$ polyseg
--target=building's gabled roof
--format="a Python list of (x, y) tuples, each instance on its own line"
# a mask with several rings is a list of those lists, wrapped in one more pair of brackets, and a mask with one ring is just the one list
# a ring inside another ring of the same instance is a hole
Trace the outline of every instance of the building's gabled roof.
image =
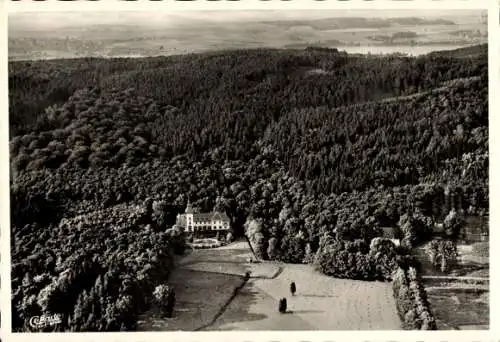
[(216, 220), (220, 220), (225, 222), (229, 222), (229, 218), (225, 213), (215, 212), (210, 212), (208, 213), (197, 213), (193, 214), (193, 221), (195, 222), (199, 222)]
[(197, 213), (193, 214), (193, 220), (194, 222), (207, 221), (211, 221), (211, 219), (212, 213)]
[(214, 212), (213, 215), (213, 219), (218, 220), (226, 221), (229, 222), (229, 218), (226, 213), (216, 212)]
[(206, 213), (200, 213), (199, 211), (192, 207), (191, 202), (190, 203), (189, 199), (186, 207), (185, 214), (192, 214), (193, 216), (193, 221), (196, 222), (208, 222), (213, 220), (217, 221), (218, 220), (229, 223), (231, 221), (230, 220), (226, 213), (218, 211), (214, 211)]

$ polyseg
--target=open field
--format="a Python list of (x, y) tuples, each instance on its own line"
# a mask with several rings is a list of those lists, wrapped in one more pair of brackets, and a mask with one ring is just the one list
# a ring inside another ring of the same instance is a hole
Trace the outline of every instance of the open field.
[(220, 310), (231, 297), (234, 289), (243, 283), (243, 277), (241, 276), (211, 272), (195, 271), (181, 268), (175, 270), (172, 275), (170, 282), (174, 287), (176, 291), (176, 304), (174, 317), (170, 318), (162, 318), (157, 308), (153, 308), (140, 318), (138, 326), (138, 330), (143, 331), (175, 331), (179, 330), (192, 331), (210, 323)]
[[(390, 283), (376, 282), (369, 282), (334, 278), (323, 275), (317, 272), (309, 265), (294, 265), (288, 264), (283, 266), (283, 272), (275, 279), (258, 279), (252, 280), (259, 289), (274, 298), (275, 306), (270, 314), (277, 314), (277, 302), (280, 297), (287, 297), (288, 307), (292, 315), (300, 317), (315, 330), (396, 330), (401, 329), (398, 317)], [(289, 285), (293, 280), (297, 285), (297, 294), (292, 297), (289, 292)]]
[(482, 329), (489, 329), (489, 286), (487, 283), (467, 284), (467, 282), (459, 278), (453, 281), (448, 280), (441, 282), (424, 278), (424, 283), (430, 304), (435, 317), (439, 330), (473, 329), (477, 330)]
[(197, 330), (211, 323), (225, 305), (230, 301), (235, 289), (242, 285), (244, 281), (243, 277), (247, 269), (245, 263), (252, 255), (248, 249), (239, 248), (243, 243), (237, 242), (233, 244), (215, 249), (208, 249), (188, 251), (187, 255), (178, 260), (176, 269), (172, 274), (169, 282), (176, 289), (176, 305), (174, 317), (170, 318), (162, 318), (157, 308), (153, 308), (140, 317), (138, 330), (145, 331), (172, 331), (183, 330), (192, 331)]
[[(188, 255), (179, 260), (177, 268), (173, 273), (171, 283), (176, 289), (177, 304), (174, 318), (161, 318), (155, 308), (141, 317), (139, 330), (319, 330), (362, 330), (366, 329), (389, 330), (400, 329), (400, 322), (396, 311), (390, 283), (368, 282), (331, 278), (314, 271), (310, 265), (296, 265), (264, 262), (260, 263), (247, 263), (248, 259), (252, 257), (248, 244), (244, 241), (235, 243), (216, 249), (191, 251)], [(288, 314), (280, 314), (277, 309), (278, 299), (287, 296), (288, 306)], [(251, 279), (233, 296), (234, 290), (243, 284), (243, 276), (247, 270), (251, 272)], [(296, 296), (292, 297), (289, 292), (289, 283), (294, 280), (299, 288)]]
[(473, 286), (461, 287), (426, 287), (429, 300), (431, 304), (431, 308), (436, 318), (439, 330), (460, 329), (472, 329), (476, 330), (489, 329), (489, 290), (483, 286), (471, 287)]
[[(258, 287), (253, 280), (250, 280), (229, 305), (223, 315), (217, 319), (213, 325), (206, 329), (211, 331), (216, 330), (220, 331), (239, 330), (315, 330), (314, 326), (310, 324), (297, 313), (280, 314), (277, 309), (277, 300)], [(288, 305), (291, 305), (291, 301), (288, 297)]]

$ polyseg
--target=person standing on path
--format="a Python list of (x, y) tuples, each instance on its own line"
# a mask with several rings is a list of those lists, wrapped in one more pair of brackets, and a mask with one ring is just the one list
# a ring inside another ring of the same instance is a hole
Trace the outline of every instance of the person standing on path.
[(296, 290), (296, 286), (294, 282), (293, 281), (290, 285), (290, 291), (293, 297), (295, 294)]

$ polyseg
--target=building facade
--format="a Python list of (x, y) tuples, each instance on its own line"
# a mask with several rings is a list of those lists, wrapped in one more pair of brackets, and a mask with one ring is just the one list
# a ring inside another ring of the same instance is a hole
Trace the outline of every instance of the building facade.
[(227, 233), (231, 231), (230, 220), (226, 213), (223, 213), (216, 210), (208, 213), (199, 213), (194, 210), (190, 202), (188, 202), (185, 212), (177, 215), (176, 225), (183, 228), (184, 232), (198, 236), (209, 236), (216, 235), (218, 232), (223, 233)]

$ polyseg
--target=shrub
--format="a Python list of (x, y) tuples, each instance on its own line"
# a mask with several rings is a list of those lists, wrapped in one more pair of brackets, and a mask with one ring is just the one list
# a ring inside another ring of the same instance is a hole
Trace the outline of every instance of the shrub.
[(314, 262), (318, 270), (327, 275), (342, 278), (365, 280), (383, 280), (388, 281), (392, 280), (392, 276), (397, 267), (397, 256), (396, 247), (390, 240), (378, 238), (374, 238), (368, 253), (365, 254), (361, 251), (365, 251), (369, 248), (363, 243), (357, 242), (351, 242), (333, 241), (328, 244), (321, 247), (316, 254)]
[(257, 258), (262, 259), (266, 257), (265, 238), (262, 232), (262, 225), (260, 221), (253, 219), (249, 219), (245, 224), (245, 233), (248, 239)]
[(402, 239), (401, 244), (405, 247), (412, 248), (416, 243), (420, 242), (425, 241), (431, 237), (432, 231), (433, 223), (431, 218), (423, 215), (419, 211), (410, 215), (406, 214), (401, 215), (398, 224), (398, 226), (402, 235)]
[(447, 272), (448, 268), (456, 263), (458, 255), (457, 248), (456, 244), (450, 240), (439, 240), (432, 240), (427, 246), (426, 251), (430, 261), (434, 266), (440, 268), (441, 272)]
[(265, 251), (264, 236), (262, 233), (259, 232), (254, 235), (253, 246), (255, 253), (258, 258), (263, 259), (265, 255)]
[(157, 303), (162, 310), (163, 314), (164, 314), (168, 317), (172, 317), (173, 311), (175, 304), (175, 292), (172, 288), (167, 285), (158, 285), (155, 289), (153, 293), (154, 298)]
[(421, 282), (417, 269), (413, 267), (409, 267), (407, 271), (400, 267), (394, 272), (393, 283), (393, 292), (395, 299), (397, 308), (404, 330), (437, 330), (436, 323), (430, 309), (425, 290)]
[(311, 244), (309, 243), (307, 243), (305, 247), (305, 253), (303, 261), (304, 264), (309, 264), (313, 263), (314, 259), (314, 254), (312, 251)]
[(451, 210), (448, 214), (444, 220), (443, 224), (445, 229), (446, 234), (452, 236), (452, 235), (456, 235), (464, 225), (465, 223), (464, 219), (454, 210), (456, 209), (451, 209)]
[(374, 238), (371, 242), (370, 247), (369, 254), (371, 261), (375, 266), (375, 272), (380, 279), (387, 280), (391, 280), (394, 272), (396, 268), (396, 259), (397, 253), (395, 244), (391, 241), (387, 239), (379, 238)]
[(272, 237), (268, 242), (267, 254), (269, 259), (272, 260), (274, 260), (277, 256), (277, 249), (276, 249), (278, 241), (275, 237)]

